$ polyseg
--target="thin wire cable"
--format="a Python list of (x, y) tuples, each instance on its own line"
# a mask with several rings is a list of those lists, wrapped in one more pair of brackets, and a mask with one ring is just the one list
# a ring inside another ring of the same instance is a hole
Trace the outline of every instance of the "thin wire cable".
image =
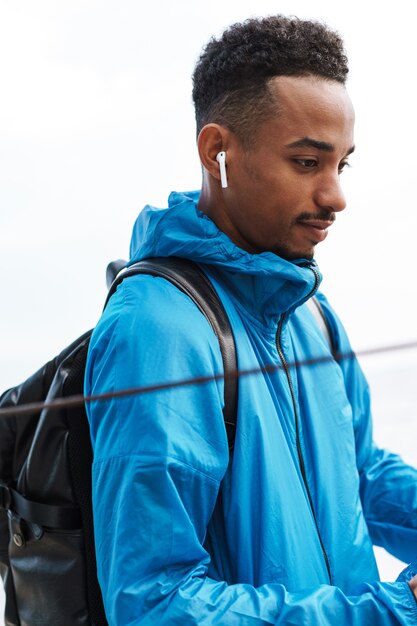
[[(40, 412), (45, 409), (53, 409), (74, 408), (82, 406), (87, 403), (116, 399), (166, 390), (181, 387), (206, 384), (218, 380), (236, 378), (260, 374), (270, 373), (284, 368), (283, 364), (270, 364), (244, 370), (238, 370), (225, 374), (221, 373), (204, 376), (200, 376), (163, 383), (157, 383), (150, 385), (119, 390), (87, 396), (81, 394), (45, 401), (28, 403), (17, 406), (0, 408), (0, 418), (15, 417)], [(298, 361), (288, 362), (287, 366), (291, 369), (323, 364), (335, 359), (339, 362), (359, 357), (363, 357), (417, 349), (417, 340), (400, 344), (394, 344), (361, 350), (356, 352), (352, 351), (343, 354), (329, 355)]]

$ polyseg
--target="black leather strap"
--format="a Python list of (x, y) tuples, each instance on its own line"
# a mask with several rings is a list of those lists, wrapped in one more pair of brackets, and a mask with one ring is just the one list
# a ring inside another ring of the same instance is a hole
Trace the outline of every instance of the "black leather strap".
[(175, 257), (157, 258), (140, 261), (126, 268), (120, 272), (110, 287), (106, 304), (116, 290), (118, 285), (127, 277), (139, 274), (147, 274), (164, 278), (168, 280), (192, 299), (211, 325), (218, 339), (223, 361), (224, 373), (224, 408), (223, 413), (228, 439), (229, 449), (233, 450), (237, 416), (238, 381), (237, 376), (237, 358), (234, 337), (227, 314), (213, 285), (199, 266), (191, 261)]
[(0, 507), (18, 514), (22, 518), (27, 521), (45, 527), (67, 530), (74, 530), (82, 527), (81, 515), (79, 507), (53, 505), (36, 502), (27, 499), (16, 491), (4, 484), (0, 484)]

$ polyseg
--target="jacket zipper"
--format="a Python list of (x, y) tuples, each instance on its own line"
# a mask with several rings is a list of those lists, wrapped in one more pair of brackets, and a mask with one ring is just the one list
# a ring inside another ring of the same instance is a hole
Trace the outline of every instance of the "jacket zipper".
[[(307, 481), (305, 466), (301, 447), (299, 431), (299, 417), (296, 402), (294, 389), (291, 378), (288, 364), (283, 351), (281, 343), (281, 334), (284, 321), (287, 315), (283, 313), (279, 321), (276, 338), (276, 343), (277, 351), (286, 375), (291, 395), (293, 405), (295, 421), (296, 443), (297, 452), (300, 469), (314, 521), (323, 556), (328, 574), (330, 584), (332, 584), (332, 577), (328, 557), (325, 550), (314, 509), (311, 495)], [(309, 264), (310, 269), (314, 272), (315, 278), (315, 285), (309, 296), (310, 297), (314, 294), (318, 287), (319, 281), (319, 277), (317, 271)]]

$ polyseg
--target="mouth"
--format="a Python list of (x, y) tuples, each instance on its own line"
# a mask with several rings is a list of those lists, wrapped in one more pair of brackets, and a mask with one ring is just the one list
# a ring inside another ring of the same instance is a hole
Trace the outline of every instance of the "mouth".
[(314, 244), (322, 242), (327, 236), (328, 232), (328, 228), (332, 225), (334, 220), (326, 220), (307, 219), (303, 220), (298, 220), (297, 224), (302, 227), (309, 236), (309, 237)]

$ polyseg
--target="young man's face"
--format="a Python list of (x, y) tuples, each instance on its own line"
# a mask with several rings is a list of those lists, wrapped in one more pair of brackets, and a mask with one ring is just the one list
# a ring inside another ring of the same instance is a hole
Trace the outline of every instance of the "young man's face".
[(271, 251), (286, 259), (312, 258), (316, 244), (324, 240), (337, 212), (345, 209), (345, 201), (340, 185), (340, 176), (353, 149), (354, 111), (345, 87), (337, 82), (309, 76), (305, 77), (278, 77), (271, 82), (271, 89), (275, 92), (279, 108), (277, 115), (260, 125), (253, 143), (246, 151), (237, 138), (233, 136), (227, 150), (227, 173), (229, 184), (223, 195), (224, 203), (220, 214), (215, 215), (216, 224), (239, 246), (253, 253)]

